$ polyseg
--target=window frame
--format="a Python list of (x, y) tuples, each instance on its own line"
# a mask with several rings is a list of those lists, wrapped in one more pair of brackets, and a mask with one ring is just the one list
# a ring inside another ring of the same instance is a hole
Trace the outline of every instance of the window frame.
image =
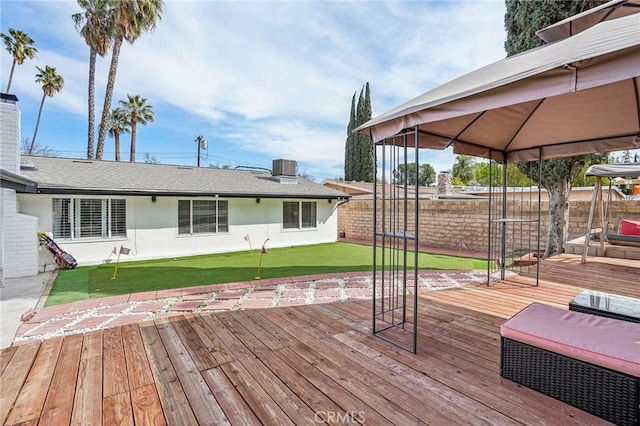
[[(300, 231), (317, 230), (318, 227), (317, 218), (318, 201), (299, 200), (297, 201), (283, 201), (282, 214), (282, 229), (287, 232)], [(297, 218), (293, 221), (291, 217), (287, 218), (285, 214), (290, 213)], [(292, 205), (296, 205), (296, 210), (291, 210)], [(310, 214), (311, 216), (305, 219), (305, 214)], [(305, 207), (310, 207), (311, 209), (306, 211)], [(313, 225), (309, 225), (308, 223), (313, 223)], [(286, 211), (288, 207), (290, 211)]]
[(72, 196), (68, 197), (51, 197), (51, 228), (54, 239), (68, 241), (80, 241), (126, 239), (128, 230), (127, 223), (127, 199), (123, 197), (91, 197)]
[[(229, 201), (216, 199), (178, 199), (178, 211), (176, 232), (179, 237), (210, 235), (215, 235), (224, 234), (229, 232)], [(200, 219), (194, 223), (194, 211), (198, 213), (203, 206), (198, 206), (194, 209), (194, 203), (205, 205), (210, 203), (214, 203), (214, 214), (210, 216), (208, 221), (202, 219), (206, 219), (206, 215), (199, 214)], [(181, 209), (181, 203), (184, 207), (184, 203), (188, 203), (189, 210), (188, 213), (189, 216), (187, 224), (184, 217), (180, 217), (186, 211)], [(182, 229), (187, 225), (190, 231), (186, 232)], [(196, 227), (207, 230), (195, 230)], [(223, 211), (224, 215), (220, 216)], [(212, 225), (214, 229), (211, 230)]]

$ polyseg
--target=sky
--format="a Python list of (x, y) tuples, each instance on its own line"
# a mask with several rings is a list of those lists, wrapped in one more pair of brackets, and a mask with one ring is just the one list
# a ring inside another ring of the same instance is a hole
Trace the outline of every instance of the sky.
[[(201, 155), (201, 166), (245, 166), (270, 168), (274, 159), (298, 160), (298, 170), (318, 182), (344, 176), (344, 148), (352, 95), (369, 82), (374, 117), (447, 81), (505, 57), (504, 0), (447, 1), (191, 1), (165, 0), (165, 10), (154, 32), (142, 35), (133, 45), (123, 44), (120, 56), (112, 107), (128, 94), (144, 96), (155, 111), (155, 122), (138, 128), (136, 160), (141, 162), (146, 152), (165, 164), (196, 165), (197, 153), (196, 136), (203, 135), (209, 146)], [(32, 138), (42, 95), (41, 85), (35, 83), (36, 67), (53, 66), (65, 81), (63, 91), (46, 100), (36, 141), (56, 151), (62, 157), (86, 158), (87, 124), (88, 47), (75, 28), (70, 15), (81, 11), (76, 1), (1, 0), (0, 7), (0, 30), (5, 33), (11, 27), (25, 31), (36, 41), (38, 56), (15, 69), (11, 90), (19, 99), (22, 138)], [(96, 140), (110, 60), (110, 56), (98, 58), (96, 82)], [(450, 150), (421, 152), (421, 162), (430, 163), (437, 172), (451, 169), (456, 158)], [(1, 56), (0, 90), (5, 91), (13, 57), (3, 48)], [(113, 138), (106, 138), (104, 160), (114, 160)], [(121, 137), (121, 158), (129, 159), (129, 135)]]

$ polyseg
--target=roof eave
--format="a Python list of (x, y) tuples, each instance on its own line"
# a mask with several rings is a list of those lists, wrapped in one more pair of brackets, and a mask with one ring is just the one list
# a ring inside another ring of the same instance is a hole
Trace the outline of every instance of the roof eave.
[(35, 193), (37, 190), (37, 183), (30, 179), (20, 175), (1, 169), (0, 170), (0, 186), (3, 188), (12, 189), (22, 193)]
[(153, 190), (144, 190), (102, 189), (58, 187), (52, 187), (40, 186), (37, 190), (38, 194), (67, 195), (105, 195), (128, 196), (155, 196), (178, 197), (211, 197), (234, 198), (254, 198), (277, 199), (344, 199), (351, 197), (347, 194), (301, 194), (279, 193), (266, 194), (264, 193), (243, 193), (179, 191)]

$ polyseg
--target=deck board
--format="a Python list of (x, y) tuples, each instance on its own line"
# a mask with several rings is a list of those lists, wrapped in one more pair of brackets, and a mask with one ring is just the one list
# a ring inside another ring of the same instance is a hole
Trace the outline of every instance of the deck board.
[(169, 320), (156, 321), (156, 327), (165, 347), (169, 359), (175, 370), (178, 380), (182, 387), (199, 425), (219, 425), (227, 423), (223, 412), (203, 378), (199, 373), (194, 362), (182, 341)]
[(39, 418), (43, 407), (61, 349), (63, 340), (61, 337), (51, 339), (47, 340), (42, 343), (35, 359), (18, 397), (5, 424), (8, 425), (14, 425), (26, 422), (32, 422)]
[(74, 424), (102, 424), (102, 418), (103, 367), (103, 331), (99, 331), (86, 334), (83, 340), (83, 345), (81, 350), (77, 380), (76, 384), (71, 423)]
[(186, 396), (178, 379), (157, 329), (153, 323), (143, 323), (141, 326), (141, 332), (158, 394), (165, 418), (168, 424), (197, 425), (197, 421)]
[(47, 340), (4, 349), (0, 353), (0, 423), (5, 424), (134, 424), (139, 425), (256, 424), (302, 424), (362, 422), (369, 424), (448, 424), (601, 425), (608, 424), (592, 415), (499, 377), (499, 326), (528, 303), (539, 302), (567, 308), (568, 302), (585, 288), (638, 297), (640, 261), (608, 262), (599, 258), (580, 265), (579, 257), (565, 255), (543, 261), (539, 287), (531, 276), (521, 275), (490, 285), (470, 285), (464, 288), (420, 293), (418, 308), (418, 351), (414, 355), (371, 335), (371, 300), (327, 304), (213, 313), (203, 312)]
[(83, 335), (75, 335), (64, 338), (60, 354), (59, 361), (55, 367), (45, 403), (39, 421), (39, 425), (46, 425), (69, 424), (72, 414), (74, 397), (74, 393), (68, 391), (68, 389), (75, 389), (76, 385), (83, 340)]
[(12, 409), (16, 400), (19, 396), (40, 347), (40, 343), (36, 343), (28, 345), (20, 346), (15, 352), (0, 378), (0, 382), (3, 386), (0, 386), (0, 423), (4, 424)]

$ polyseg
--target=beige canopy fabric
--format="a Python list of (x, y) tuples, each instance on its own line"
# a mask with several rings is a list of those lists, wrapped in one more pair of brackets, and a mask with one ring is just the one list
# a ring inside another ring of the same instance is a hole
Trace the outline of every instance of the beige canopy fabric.
[(632, 14), (637, 13), (640, 7), (640, 0), (613, 0), (606, 3), (588, 10), (582, 13), (573, 16), (542, 29), (536, 32), (536, 35), (548, 43), (564, 39), (581, 32), (601, 22), (608, 20), (615, 19)]
[(633, 178), (640, 177), (640, 163), (616, 163), (612, 164), (598, 164), (590, 166), (585, 173), (585, 176), (615, 177), (626, 177)]
[(494, 159), (498, 161), (522, 162), (566, 156), (640, 148), (640, 13), (600, 23), (568, 38), (493, 63), (435, 88), (367, 122), (354, 131), (370, 133), (375, 143), (418, 126), (418, 147), (442, 149), (452, 144), (455, 153)]

